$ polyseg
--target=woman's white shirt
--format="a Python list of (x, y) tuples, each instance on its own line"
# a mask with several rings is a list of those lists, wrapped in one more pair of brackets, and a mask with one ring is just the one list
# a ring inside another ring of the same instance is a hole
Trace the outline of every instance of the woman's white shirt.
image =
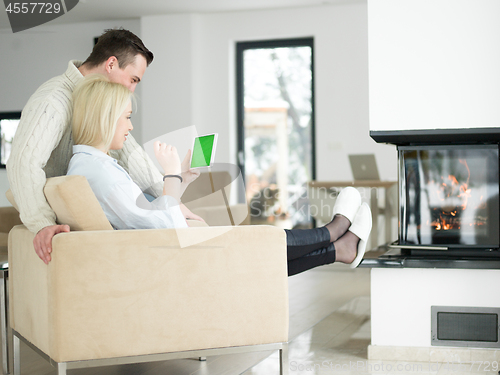
[(85, 145), (73, 145), (73, 154), (68, 169), (68, 175), (81, 175), (86, 177), (103, 210), (114, 229), (145, 229), (168, 228), (180, 228), (187, 227), (186, 221), (181, 211), (178, 203), (173, 197), (164, 195), (150, 202), (146, 198), (140, 188), (132, 180), (128, 173), (118, 164), (116, 160), (103, 152), (93, 147)]

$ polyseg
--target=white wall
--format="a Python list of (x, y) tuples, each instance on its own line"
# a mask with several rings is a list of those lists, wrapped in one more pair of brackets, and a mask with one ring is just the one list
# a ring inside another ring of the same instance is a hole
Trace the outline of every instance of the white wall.
[(500, 307), (500, 294), (494, 292), (500, 276), (500, 270), (432, 269), (391, 269), (373, 268), (371, 272), (371, 345), (381, 346), (431, 347), (431, 306), (496, 307)]
[[(366, 0), (354, 0), (343, 4), (292, 9), (204, 14), (168, 15), (145, 17), (140, 20), (127, 20), (38, 27), (34, 30), (13, 34), (7, 30), (0, 30), (0, 66), (2, 73), (2, 83), (0, 87), (0, 111), (20, 110), (37, 87), (46, 80), (65, 71), (69, 59), (85, 59), (91, 50), (94, 36), (98, 36), (106, 27), (123, 26), (138, 34), (155, 55), (155, 60), (147, 70), (143, 80), (136, 91), (143, 113), (133, 117), (135, 138), (144, 143), (169, 131), (195, 124), (200, 132), (220, 132), (217, 162), (235, 161), (236, 151), (235, 68), (235, 45), (237, 41), (313, 36), (315, 41), (317, 178), (321, 180), (352, 180), (347, 157), (348, 153), (375, 153), (382, 179), (396, 179), (396, 153), (394, 147), (376, 144), (369, 136), (368, 113), (368, 40)], [(4, 171), (0, 171), (0, 205), (6, 204), (2, 193), (9, 187)]]
[(348, 180), (352, 179), (347, 157), (348, 153), (376, 153), (382, 179), (395, 179), (397, 174), (396, 165), (397, 157), (394, 147), (376, 144), (369, 136), (368, 113), (368, 83), (367, 8), (366, 1), (352, 1), (344, 4), (291, 9), (203, 14), (156, 16), (142, 18), (142, 36), (156, 56), (155, 61), (149, 69), (143, 84), (143, 140), (151, 139), (172, 130), (195, 124), (199, 133), (218, 131), (219, 135), (217, 162), (235, 162), (236, 150), (235, 67), (235, 43), (241, 41), (314, 36), (315, 49), (316, 121), (317, 179), (322, 180)]
[[(451, 128), (498, 127), (500, 122), (500, 11), (499, 0), (368, 0), (370, 130), (382, 131)], [(500, 278), (499, 270), (411, 269), (371, 269), (372, 345), (431, 347), (431, 322), (430, 305), (500, 307), (500, 294), (491, 293)]]
[(370, 79), (370, 130), (387, 130), (449, 128), (497, 127), (500, 123), (500, 10), (500, 1), (494, 0), (368, 0), (369, 67)]
[[(21, 111), (29, 98), (42, 83), (55, 76), (64, 73), (70, 60), (74, 59), (85, 60), (93, 48), (94, 38), (100, 35), (106, 29), (120, 26), (140, 35), (140, 19), (132, 20), (109, 21), (63, 25), (46, 25), (22, 32), (13, 34), (11, 30), (0, 30), (0, 69), (1, 73), (0, 96), (0, 111)], [(0, 169), (0, 206), (9, 205), (4, 194), (9, 188), (5, 169)], [(141, 117), (139, 112), (133, 119), (136, 130), (134, 134), (141, 140)], [(135, 92), (140, 98), (140, 86)]]

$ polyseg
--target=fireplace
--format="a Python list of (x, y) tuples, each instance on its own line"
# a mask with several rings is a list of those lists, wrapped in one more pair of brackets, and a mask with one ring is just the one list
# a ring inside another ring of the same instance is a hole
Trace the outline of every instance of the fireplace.
[(390, 247), (400, 249), (400, 254), (428, 258), (437, 257), (444, 259), (452, 257), (456, 259), (477, 258), (500, 258), (500, 215), (499, 196), (500, 190), (499, 169), (499, 150), (498, 133), (496, 129), (490, 134), (475, 131), (470, 134), (460, 131), (393, 132), (386, 134), (371, 132), (372, 137), (378, 142), (396, 143), (398, 152), (399, 170), (398, 182), (399, 188), (399, 224), (398, 241)]
[(416, 246), (422, 249), (429, 247), (444, 247), (456, 249), (469, 249), (474, 248), (499, 249), (499, 150), (497, 145), (451, 145), (447, 146), (398, 146), (399, 164), (400, 225), (399, 232), (399, 245)]

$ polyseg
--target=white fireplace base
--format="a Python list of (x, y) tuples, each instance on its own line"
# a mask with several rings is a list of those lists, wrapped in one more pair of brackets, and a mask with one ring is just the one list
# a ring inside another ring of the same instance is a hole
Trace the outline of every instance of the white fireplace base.
[(497, 289), (500, 284), (500, 270), (416, 268), (371, 268), (371, 343), (368, 354), (369, 359), (417, 361), (450, 361), (459, 359), (463, 362), (479, 360), (500, 360), (500, 348), (486, 348), (431, 346), (431, 306), (496, 307), (500, 307), (500, 294)]

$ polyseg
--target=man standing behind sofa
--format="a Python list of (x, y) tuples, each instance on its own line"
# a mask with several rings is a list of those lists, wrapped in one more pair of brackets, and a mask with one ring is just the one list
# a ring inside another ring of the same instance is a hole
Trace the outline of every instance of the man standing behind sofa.
[[(72, 155), (73, 140), (71, 135), (72, 93), (76, 84), (87, 74), (96, 73), (106, 75), (111, 81), (122, 84), (133, 92), (136, 86), (141, 80), (147, 67), (153, 61), (153, 55), (138, 37), (128, 30), (120, 29), (111, 29), (100, 36), (92, 52), (85, 62), (73, 60), (69, 64), (65, 73), (46, 82), (33, 94), (24, 108), (19, 126), (12, 145), (12, 151), (7, 164), (7, 170), (10, 187), (20, 211), (21, 219), (28, 229), (36, 234), (34, 241), (35, 252), (47, 265), (51, 259), (51, 241), (55, 234), (69, 231), (69, 225), (56, 225), (56, 216), (45, 199), (43, 191), (47, 178), (65, 175)], [(156, 197), (162, 193), (162, 176), (145, 152), (130, 134), (122, 150), (114, 152), (112, 156), (124, 167), (143, 191)]]

